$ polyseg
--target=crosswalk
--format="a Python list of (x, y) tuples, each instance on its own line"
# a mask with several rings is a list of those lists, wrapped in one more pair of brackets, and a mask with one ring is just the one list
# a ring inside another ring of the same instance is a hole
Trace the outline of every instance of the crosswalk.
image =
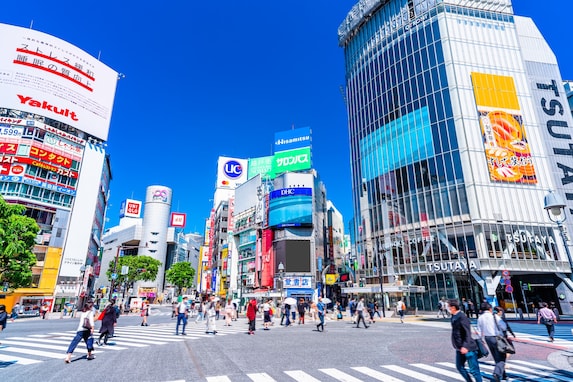
[[(246, 377), (250, 380), (256, 382), (272, 382), (288, 380), (310, 382), (326, 382), (330, 381), (351, 382), (379, 381), (388, 382), (409, 382), (413, 381), (436, 382), (465, 381), (457, 371), (454, 363), (446, 362), (439, 362), (434, 364), (413, 363), (406, 365), (381, 365), (377, 367), (320, 368), (315, 370), (287, 370), (270, 373), (266, 372), (247, 373)], [(510, 381), (555, 382), (573, 381), (573, 373), (548, 366), (544, 364), (537, 364), (529, 361), (511, 360), (507, 364), (507, 374)], [(206, 377), (206, 382), (232, 382), (234, 378), (241, 381), (245, 380), (243, 375), (219, 375)], [(480, 362), (480, 369), (485, 380), (493, 379), (492, 374), (494, 367), (493, 362)]]
[[(0, 369), (13, 365), (29, 365), (39, 363), (51, 359), (63, 359), (70, 343), (76, 333), (75, 331), (63, 331), (61, 332), (51, 332), (44, 334), (36, 334), (25, 336), (16, 336), (3, 338), (0, 347)], [(137, 326), (116, 327), (115, 332), (115, 337), (109, 339), (107, 346), (99, 346), (94, 344), (96, 354), (121, 351), (133, 348), (140, 348), (206, 338), (213, 338), (214, 334), (206, 334), (204, 322), (195, 323), (191, 321), (186, 328), (186, 336), (175, 336), (175, 321), (164, 324), (153, 324), (147, 327)], [(218, 325), (216, 336), (223, 336), (246, 332), (246, 327), (243, 322), (235, 322), (235, 325), (229, 326)], [(83, 340), (74, 352), (74, 358), (84, 356), (87, 352)], [(99, 333), (95, 332), (94, 341), (98, 339)]]

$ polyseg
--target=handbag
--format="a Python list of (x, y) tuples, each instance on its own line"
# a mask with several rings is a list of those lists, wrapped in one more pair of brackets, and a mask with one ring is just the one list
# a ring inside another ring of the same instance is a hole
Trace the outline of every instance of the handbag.
[(91, 330), (92, 328), (92, 327), (91, 323), (89, 319), (89, 315), (84, 318), (83, 325), (82, 324), (83, 329), (87, 330)]
[(489, 352), (487, 348), (481, 339), (477, 338), (479, 339), (474, 339), (475, 342), (477, 347), (477, 358), (479, 359), (487, 357), (489, 354)]
[(546, 325), (552, 325), (554, 324), (554, 320), (551, 318), (547, 318), (542, 316), (542, 323)]
[[(507, 354), (515, 354), (515, 349), (513, 345), (505, 336), (501, 335), (496, 335), (496, 343), (497, 349), (500, 353)], [(501, 331), (494, 315), (493, 317), (494, 321), (499, 332), (501, 332)]]

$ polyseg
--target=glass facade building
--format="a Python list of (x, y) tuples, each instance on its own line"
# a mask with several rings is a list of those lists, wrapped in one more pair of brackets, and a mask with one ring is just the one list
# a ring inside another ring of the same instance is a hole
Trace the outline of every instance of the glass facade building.
[[(571, 207), (568, 174), (571, 162), (565, 154), (572, 137), (562, 130), (571, 125), (571, 113), (563, 90), (554, 85), (562, 83), (554, 55), (531, 20), (514, 15), (510, 0), (478, 1), (436, 0), (365, 0), (355, 5), (338, 29), (339, 42), (345, 53), (347, 106), (349, 118), (356, 260), (360, 274), (375, 283), (381, 270), (385, 285), (424, 286), (424, 292), (410, 295), (410, 306), (431, 311), (442, 297), (478, 300), (484, 298), (512, 309), (521, 307), (525, 313), (539, 301), (556, 302), (564, 312), (571, 312), (572, 286), (569, 276), (571, 269), (557, 226), (546, 217), (543, 202), (548, 190), (554, 190), (567, 200), (567, 216)], [(386, 293), (386, 302), (391, 303), (403, 293)]]

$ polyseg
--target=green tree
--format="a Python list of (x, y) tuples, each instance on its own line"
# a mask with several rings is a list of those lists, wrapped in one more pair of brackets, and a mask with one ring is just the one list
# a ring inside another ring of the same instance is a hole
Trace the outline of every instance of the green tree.
[[(111, 276), (115, 268), (117, 275), (115, 282), (116, 285), (128, 282), (143, 281), (153, 281), (156, 279), (159, 268), (162, 264), (160, 261), (148, 256), (123, 256), (118, 258), (117, 267), (115, 267), (115, 259), (110, 261), (108, 269), (106, 273), (107, 278), (111, 281)], [(128, 266), (128, 273), (124, 275), (120, 273), (123, 266)]]
[(6, 203), (4, 199), (0, 196), (0, 286), (7, 285), (9, 289), (13, 289), (30, 286), (32, 279), (32, 268), (37, 262), (33, 249), (37, 235), (40, 229), (35, 220), (24, 215), (26, 207), (22, 205)]
[(179, 295), (183, 288), (188, 288), (193, 286), (193, 282), (195, 271), (191, 266), (189, 262), (179, 262), (174, 264), (173, 264), (167, 272), (165, 277), (167, 281), (177, 287)]

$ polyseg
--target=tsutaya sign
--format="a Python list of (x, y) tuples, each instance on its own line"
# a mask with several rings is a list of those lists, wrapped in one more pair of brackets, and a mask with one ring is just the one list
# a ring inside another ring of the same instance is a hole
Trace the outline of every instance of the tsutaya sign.
[[(467, 263), (464, 261), (443, 261), (445, 262), (430, 263), (426, 264), (426, 270), (431, 273), (452, 272), (460, 272), (467, 271)], [(470, 260), (469, 263), (470, 270), (478, 270), (476, 263), (472, 260)]]

